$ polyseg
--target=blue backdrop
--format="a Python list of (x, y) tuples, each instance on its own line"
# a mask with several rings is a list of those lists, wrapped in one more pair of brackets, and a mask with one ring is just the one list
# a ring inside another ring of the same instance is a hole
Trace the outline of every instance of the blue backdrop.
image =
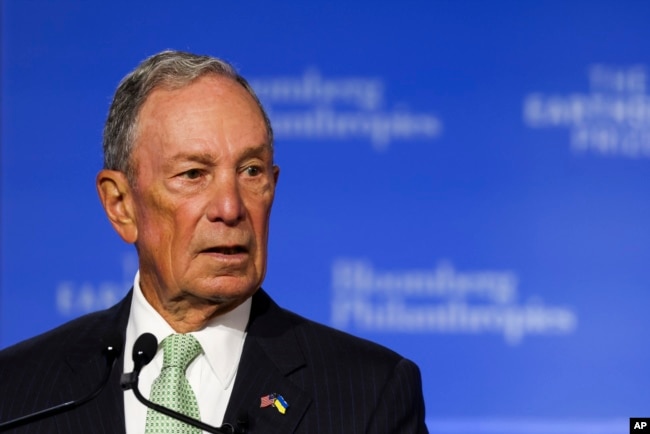
[(270, 113), (276, 132), (276, 158), (282, 172), (272, 219), (269, 271), (264, 286), (282, 305), (321, 322), (385, 344), (417, 362), (422, 370), (429, 428), (436, 434), (627, 433), (629, 416), (650, 416), (650, 352), (648, 344), (650, 293), (650, 3), (643, 1), (361, 1), (133, 2), (124, 0), (105, 2), (6, 0), (2, 3), (1, 238), (0, 347), (5, 347), (84, 313), (113, 304), (129, 289), (137, 266), (135, 252), (112, 232), (95, 195), (94, 178), (101, 165), (101, 132), (110, 99), (118, 81), (142, 59), (167, 47), (215, 55), (233, 62), (253, 84)]

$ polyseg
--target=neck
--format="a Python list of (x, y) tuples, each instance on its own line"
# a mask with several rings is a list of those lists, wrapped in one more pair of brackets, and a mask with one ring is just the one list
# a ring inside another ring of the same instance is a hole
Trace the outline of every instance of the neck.
[(142, 293), (147, 301), (177, 333), (187, 333), (197, 331), (203, 329), (210, 321), (219, 316), (231, 311), (244, 302), (245, 300), (236, 299), (218, 300), (208, 300), (190, 295), (186, 294), (182, 294), (176, 297), (168, 299), (161, 298), (157, 292), (147, 290), (141, 286)]

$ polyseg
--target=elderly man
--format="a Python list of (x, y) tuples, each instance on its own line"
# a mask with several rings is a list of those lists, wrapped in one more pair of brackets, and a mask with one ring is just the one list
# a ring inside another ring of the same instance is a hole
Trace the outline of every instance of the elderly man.
[[(266, 271), (269, 219), (280, 169), (273, 162), (273, 136), (270, 121), (250, 86), (226, 62), (210, 57), (167, 51), (147, 59), (120, 83), (109, 112), (104, 135), (105, 168), (97, 175), (97, 187), (102, 204), (113, 227), (125, 242), (135, 244), (139, 259), (139, 270), (127, 297), (111, 309), (86, 316), (0, 352), (0, 423), (87, 395), (108, 371), (98, 341), (111, 328), (124, 338), (124, 347), (105, 389), (89, 402), (21, 425), (14, 432), (37, 433), (127, 433), (201, 432), (141, 404), (131, 392), (120, 389), (120, 375), (135, 368), (130, 354), (139, 335), (151, 332), (160, 344), (154, 357), (139, 373), (139, 389), (152, 400), (216, 427), (225, 422), (251, 433), (426, 433), (420, 375), (415, 364), (380, 346), (319, 325), (278, 307), (260, 287)], [(172, 376), (170, 365), (178, 358), (185, 359)], [(166, 378), (174, 376), (171, 387)]]

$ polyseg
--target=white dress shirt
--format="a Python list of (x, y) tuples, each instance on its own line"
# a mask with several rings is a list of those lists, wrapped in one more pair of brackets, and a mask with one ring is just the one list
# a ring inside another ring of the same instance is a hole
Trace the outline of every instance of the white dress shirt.
[[(202, 346), (204, 353), (198, 356), (189, 366), (186, 373), (189, 382), (197, 398), (201, 420), (210, 425), (219, 427), (223, 423), (223, 419), (232, 391), (246, 335), (246, 327), (250, 316), (251, 302), (250, 298), (232, 311), (214, 318), (204, 329), (192, 333)], [(152, 333), (157, 338), (159, 345), (166, 336), (176, 333), (171, 327), (147, 301), (141, 291), (138, 271), (134, 279), (132, 303), (126, 332), (124, 372), (133, 372), (133, 362), (131, 357), (133, 346), (138, 336), (146, 332)], [(140, 403), (131, 390), (125, 392), (124, 398), (126, 430), (127, 434), (141, 434), (145, 432), (147, 407)], [(162, 368), (163, 353), (159, 350), (151, 362), (141, 370), (138, 385), (141, 392), (148, 399), (153, 381), (158, 377)]]

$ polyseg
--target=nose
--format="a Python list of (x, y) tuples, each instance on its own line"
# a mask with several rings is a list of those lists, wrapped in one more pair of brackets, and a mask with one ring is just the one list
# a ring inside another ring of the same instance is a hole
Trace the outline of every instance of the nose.
[(220, 221), (232, 227), (245, 218), (245, 208), (236, 174), (222, 174), (214, 178), (211, 188), (209, 190), (209, 198), (208, 205), (206, 209), (206, 216), (210, 222), (218, 222)]

